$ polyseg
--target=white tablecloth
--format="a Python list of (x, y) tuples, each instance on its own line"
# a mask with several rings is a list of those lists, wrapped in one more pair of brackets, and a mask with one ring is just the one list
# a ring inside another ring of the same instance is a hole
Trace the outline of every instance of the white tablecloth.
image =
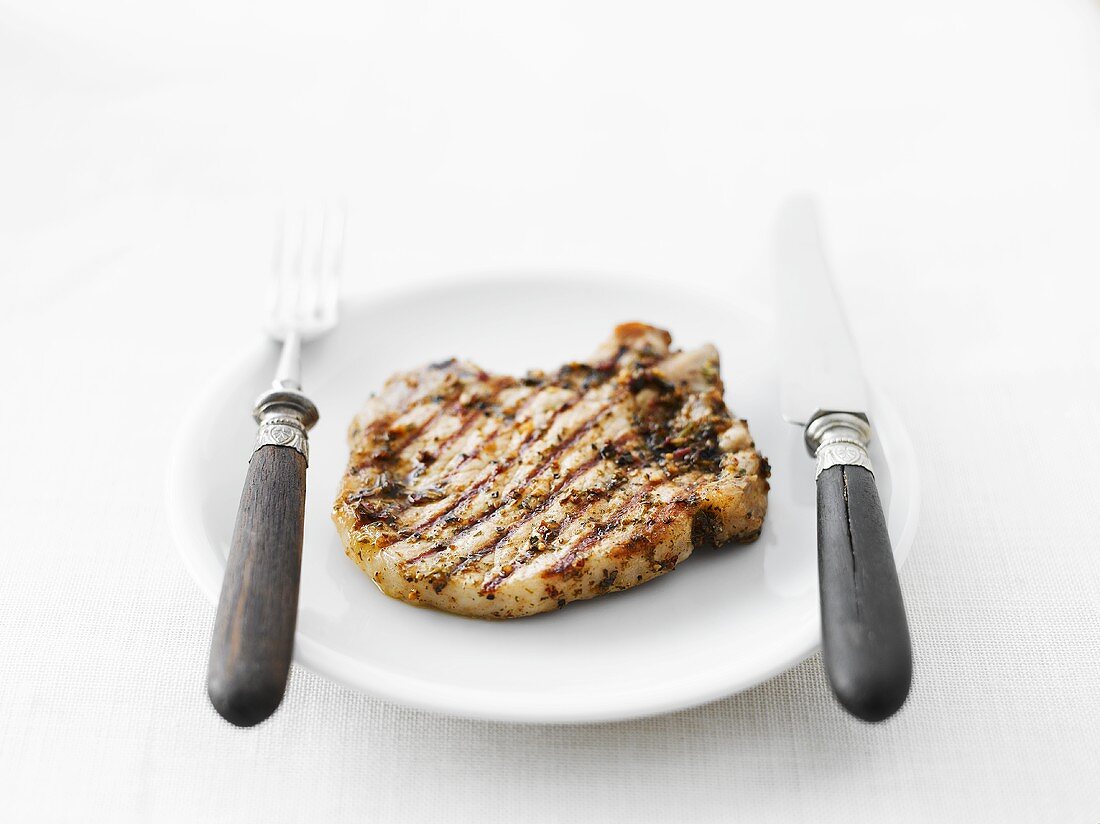
[[(899, 4), (831, 2), (631, 4), (614, 2), (345, 4), (28, 2), (0, 6), (0, 525), (0, 821), (288, 821), (1100, 821), (1100, 353), (1095, 282), (1100, 271), (1100, 6), (1084, 0)], [(870, 727), (845, 716), (830, 698), (817, 657), (746, 693), (663, 718), (594, 726), (516, 726), (446, 718), (385, 704), (296, 668), (280, 713), (253, 731), (232, 730), (209, 708), (202, 685), (213, 610), (192, 585), (167, 534), (163, 504), (166, 450), (189, 396), (221, 362), (254, 339), (255, 294), (267, 264), (274, 202), (343, 192), (351, 205), (348, 287), (380, 291), (451, 273), (568, 269), (644, 273), (705, 283), (731, 278), (766, 300), (767, 229), (776, 202), (795, 187), (818, 190), (826, 209), (836, 274), (871, 379), (893, 398), (911, 429), (924, 476), (923, 519), (902, 580), (914, 636), (917, 676), (908, 706), (890, 722)]]

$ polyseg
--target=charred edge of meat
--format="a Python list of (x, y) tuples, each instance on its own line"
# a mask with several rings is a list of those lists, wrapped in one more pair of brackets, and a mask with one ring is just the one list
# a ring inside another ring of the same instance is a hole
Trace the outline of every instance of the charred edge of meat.
[(601, 364), (592, 364), (577, 362), (565, 364), (558, 371), (555, 382), (562, 386), (583, 392), (607, 382), (616, 374), (617, 358)]
[(441, 500), (446, 496), (446, 489), (438, 484), (419, 489), (412, 489), (406, 481), (393, 478), (388, 472), (381, 472), (372, 485), (347, 494), (344, 499), (346, 503), (354, 507), (357, 528), (361, 528), (369, 524), (379, 522), (394, 526), (403, 509), (402, 502), (409, 506), (417, 506)]
[(759, 465), (758, 476), (763, 479), (771, 478), (771, 464), (765, 456), (761, 455), (759, 459)]
[(635, 412), (633, 423), (640, 433), (652, 459), (674, 475), (689, 469), (715, 473), (720, 467), (722, 453), (719, 443), (719, 435), (732, 425), (732, 420), (720, 405), (712, 403), (709, 415), (701, 420), (684, 421), (680, 418), (686, 404), (682, 390), (670, 387), (642, 404)]
[(716, 514), (711, 508), (704, 508), (696, 512), (692, 520), (691, 531), (691, 546), (696, 549), (706, 546), (717, 546), (720, 524)]
[(676, 392), (676, 387), (656, 371), (651, 369), (639, 368), (633, 371), (629, 377), (627, 384), (630, 391), (636, 394), (645, 389), (653, 390), (660, 395), (665, 395)]
[(594, 365), (595, 369), (602, 372), (613, 372), (617, 367), (619, 362), (630, 349), (624, 343), (618, 346), (614, 355), (603, 361)]
[(396, 525), (400, 514), (400, 509), (395, 504), (379, 501), (358, 501), (354, 506), (356, 528), (361, 529), (370, 525), (379, 523), (392, 527)]

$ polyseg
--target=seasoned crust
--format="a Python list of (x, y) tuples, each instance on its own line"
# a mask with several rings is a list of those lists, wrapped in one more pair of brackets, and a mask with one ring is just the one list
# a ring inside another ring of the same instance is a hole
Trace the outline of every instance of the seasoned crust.
[(717, 351), (708, 346), (688, 352), (673, 352), (668, 332), (642, 323), (621, 324), (588, 362), (568, 363), (555, 373), (532, 372), (521, 378), (491, 375), (469, 362), (450, 360), (392, 377), (348, 429), (352, 455), (333, 513), (348, 553), (388, 595), (462, 614), (500, 618), (534, 614), (569, 602), (636, 585), (673, 569), (699, 545), (750, 541), (758, 537), (766, 511), (769, 467), (754, 446), (745, 421), (731, 417), (724, 404)]

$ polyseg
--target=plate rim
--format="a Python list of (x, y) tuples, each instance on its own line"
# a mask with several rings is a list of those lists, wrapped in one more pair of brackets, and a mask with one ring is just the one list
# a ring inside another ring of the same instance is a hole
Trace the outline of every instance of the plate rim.
[[(698, 706), (743, 692), (796, 666), (818, 651), (822, 639), (818, 620), (805, 633), (795, 655), (739, 678), (700, 679), (697, 674), (678, 680), (685, 688), (669, 691), (667, 681), (660, 682), (664, 697), (644, 688), (605, 694), (587, 704), (539, 705), (536, 697), (516, 696), (502, 703), (500, 691), (449, 686), (444, 691), (425, 679), (397, 674), (342, 653), (296, 631), (293, 662), (344, 686), (402, 706), (459, 717), (491, 721), (567, 724), (618, 721), (653, 716)], [(193, 506), (188, 507), (187, 480), (195, 474), (193, 448), (206, 422), (204, 412), (235, 373), (272, 344), (264, 338), (223, 362), (191, 401), (179, 425), (170, 451), (165, 487), (167, 523), (178, 556), (195, 584), (210, 603), (217, 605), (224, 566), (201, 562), (208, 543)], [(665, 279), (577, 270), (523, 269), (472, 275), (444, 276), (394, 288), (359, 292), (344, 298), (353, 302), (409, 300), (430, 289), (517, 286), (536, 288), (569, 281), (585, 285), (595, 278), (609, 286), (669, 285)], [(906, 564), (920, 518), (921, 493), (919, 468), (911, 438), (893, 403), (874, 386), (867, 384), (875, 419), (888, 419), (889, 440), (879, 442), (893, 471), (902, 465), (908, 468), (905, 486), (909, 492), (909, 515), (894, 545), (895, 558), (900, 553), (899, 570)], [(689, 295), (730, 302), (774, 324), (773, 308), (754, 299), (709, 286), (705, 294), (695, 282), (676, 286)]]

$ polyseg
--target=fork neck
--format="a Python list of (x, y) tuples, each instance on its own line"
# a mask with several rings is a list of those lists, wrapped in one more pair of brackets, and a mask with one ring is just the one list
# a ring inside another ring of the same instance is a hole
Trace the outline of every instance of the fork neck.
[(301, 348), (301, 334), (296, 331), (291, 331), (285, 336), (273, 384), (274, 389), (301, 390), (300, 358)]

